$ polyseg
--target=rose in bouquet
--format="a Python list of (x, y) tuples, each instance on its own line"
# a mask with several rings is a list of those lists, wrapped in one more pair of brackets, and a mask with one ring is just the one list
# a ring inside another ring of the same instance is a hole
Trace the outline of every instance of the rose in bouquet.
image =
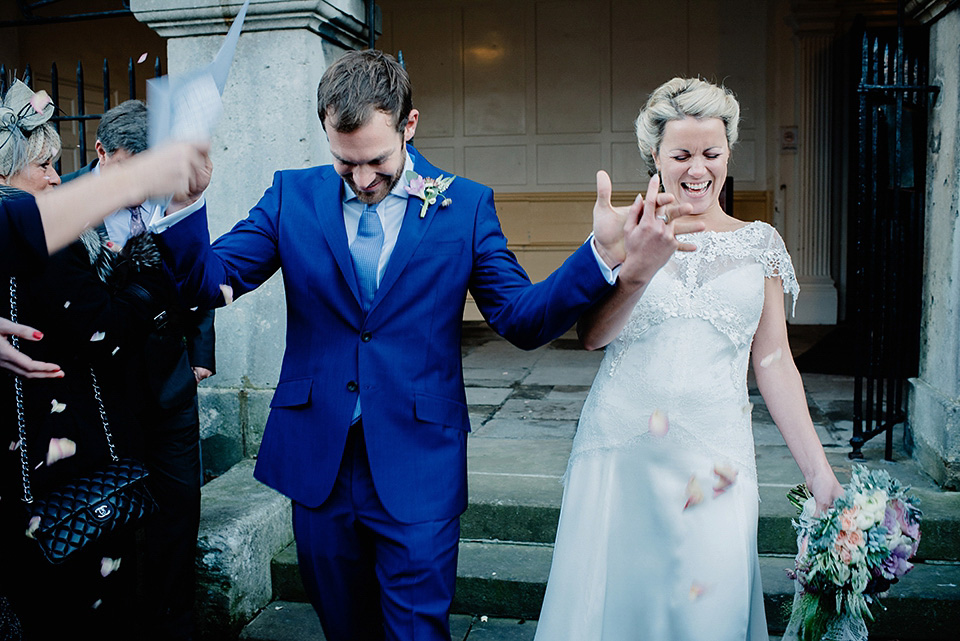
[(916, 552), (920, 537), (920, 512), (917, 499), (907, 494), (908, 489), (883, 470), (871, 470), (857, 464), (843, 495), (836, 500), (831, 508), (817, 516), (815, 501), (804, 486), (797, 487), (787, 496), (801, 511), (794, 525), (798, 535), (798, 551), (794, 568), (786, 573), (796, 581), (797, 591), (789, 626), (783, 640), (797, 638), (806, 641), (837, 640), (854, 641), (867, 638), (866, 620), (873, 620), (869, 606), (913, 567), (909, 560)]

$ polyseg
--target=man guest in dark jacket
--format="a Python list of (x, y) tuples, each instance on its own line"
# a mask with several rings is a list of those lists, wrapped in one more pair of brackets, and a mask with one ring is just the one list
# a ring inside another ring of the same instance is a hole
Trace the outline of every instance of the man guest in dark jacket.
[[(140, 409), (144, 448), (143, 457), (150, 471), (151, 490), (161, 510), (146, 526), (144, 551), (145, 569), (143, 580), (148, 618), (143, 627), (152, 638), (168, 640), (193, 638), (192, 612), (195, 592), (195, 555), (200, 513), (201, 468), (197, 384), (214, 373), (214, 312), (177, 309), (177, 305), (167, 305), (167, 312), (156, 319), (156, 328), (147, 338), (134, 360), (136, 367), (130, 376), (132, 404)], [(79, 171), (64, 177), (64, 181), (86, 173), (105, 172), (147, 148), (147, 112), (143, 101), (129, 100), (106, 112), (98, 126), (96, 146), (97, 159)], [(100, 231), (117, 251), (130, 250), (148, 229), (152, 207), (146, 203), (122, 209), (107, 218)]]

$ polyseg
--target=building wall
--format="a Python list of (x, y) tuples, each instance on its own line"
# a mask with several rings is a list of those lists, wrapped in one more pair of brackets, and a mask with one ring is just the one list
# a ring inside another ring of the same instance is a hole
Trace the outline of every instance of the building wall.
[[(413, 81), (415, 106), (422, 112), (415, 143), (434, 164), (493, 187), (505, 233), (519, 259), (535, 280), (545, 277), (586, 238), (590, 231), (597, 169), (605, 169), (612, 177), (617, 204), (628, 204), (649, 180), (638, 153), (633, 122), (651, 90), (674, 76), (699, 76), (733, 89), (742, 105), (741, 138), (732, 156), (730, 174), (735, 180), (735, 215), (746, 220), (773, 220), (773, 193), (767, 159), (769, 148), (767, 64), (768, 3), (757, 0), (683, 0), (666, 3), (643, 0), (382, 0), (383, 24), (377, 47), (403, 57)], [(467, 318), (480, 318), (475, 308), (468, 303)]]

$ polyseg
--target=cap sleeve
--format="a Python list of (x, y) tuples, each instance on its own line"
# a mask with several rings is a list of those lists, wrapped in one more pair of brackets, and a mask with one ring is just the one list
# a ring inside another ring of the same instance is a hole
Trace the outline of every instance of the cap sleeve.
[(792, 298), (792, 306), (791, 313), (795, 316), (795, 308), (800, 289), (792, 262), (782, 238), (772, 225), (769, 229), (769, 236), (766, 248), (762, 254), (761, 259), (764, 269), (765, 277), (770, 278), (777, 277), (781, 279), (784, 292), (790, 294)]

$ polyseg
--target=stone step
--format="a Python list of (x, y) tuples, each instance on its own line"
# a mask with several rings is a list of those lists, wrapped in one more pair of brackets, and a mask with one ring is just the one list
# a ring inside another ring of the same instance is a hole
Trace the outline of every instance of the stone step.
[[(571, 446), (570, 441), (526, 439), (477, 439), (471, 440), (468, 451), (470, 503), (461, 520), (461, 536), (466, 539), (482, 539), (552, 544), (555, 539), (562, 497), (561, 477), (565, 469)], [(793, 554), (796, 550), (796, 535), (791, 523), (797, 512), (785, 497), (788, 491), (804, 479), (785, 446), (757, 445), (757, 462), (760, 490), (758, 549), (761, 554)], [(917, 559), (960, 562), (960, 493), (942, 491), (910, 464), (870, 461), (867, 466), (885, 469), (911, 487), (911, 492), (918, 497), (923, 514), (922, 537)], [(850, 463), (844, 450), (828, 449), (828, 457), (842, 483), (849, 479)]]
[[(552, 557), (552, 545), (466, 540), (461, 542), (456, 591), (453, 613), (513, 619), (535, 619), (539, 614)], [(872, 639), (898, 639), (902, 641), (928, 641), (951, 638), (960, 627), (960, 563), (920, 563), (882, 602), (883, 607), (873, 606), (876, 621), (870, 625)], [(793, 584), (783, 571), (792, 564), (792, 556), (762, 555), (760, 561), (767, 617), (771, 632), (782, 633), (787, 621), (787, 608), (793, 597)], [(299, 578), (294, 545), (275, 557), (273, 565), (275, 598), (284, 601), (305, 601), (305, 596)]]
[[(259, 614), (255, 620), (245, 628), (240, 636), (240, 641), (326, 641), (312, 607), (304, 603), (276, 601)], [(538, 622), (531, 620), (483, 617), (467, 615), (450, 615), (451, 641), (533, 641)], [(780, 641), (780, 636), (771, 636), (769, 641)]]

